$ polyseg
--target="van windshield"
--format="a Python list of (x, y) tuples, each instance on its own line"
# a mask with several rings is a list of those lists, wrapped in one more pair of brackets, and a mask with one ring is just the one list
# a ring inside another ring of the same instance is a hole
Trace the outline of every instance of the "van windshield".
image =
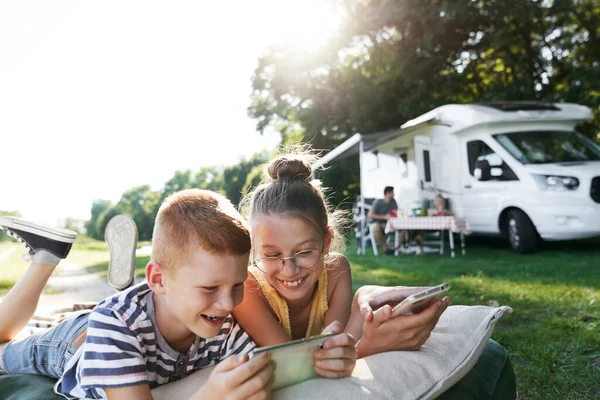
[(534, 164), (568, 162), (585, 161), (600, 161), (600, 146), (583, 136), (575, 132), (557, 131), (530, 131), (528, 132), (518, 132), (493, 135), (496, 140), (513, 156), (519, 161), (524, 164)]

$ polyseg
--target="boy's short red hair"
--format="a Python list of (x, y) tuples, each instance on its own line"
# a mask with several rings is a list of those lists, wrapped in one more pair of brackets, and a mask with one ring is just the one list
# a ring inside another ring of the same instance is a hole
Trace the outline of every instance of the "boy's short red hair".
[(212, 254), (235, 255), (242, 255), (250, 252), (251, 246), (250, 234), (246, 222), (228, 199), (221, 195), (212, 191), (196, 189), (190, 189), (173, 193), (164, 200), (157, 214), (152, 239), (152, 257), (168, 270), (174, 269), (185, 260), (190, 250), (197, 246)]

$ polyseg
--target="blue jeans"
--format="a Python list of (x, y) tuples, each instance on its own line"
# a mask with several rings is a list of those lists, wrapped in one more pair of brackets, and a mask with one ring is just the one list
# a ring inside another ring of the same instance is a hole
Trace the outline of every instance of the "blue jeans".
[(10, 374), (34, 374), (58, 378), (62, 376), (66, 363), (74, 354), (84, 340), (88, 324), (89, 310), (85, 312), (60, 322), (57, 326), (50, 328), (46, 331), (33, 335), (21, 340), (14, 340), (8, 343), (1, 354), (3, 370)]

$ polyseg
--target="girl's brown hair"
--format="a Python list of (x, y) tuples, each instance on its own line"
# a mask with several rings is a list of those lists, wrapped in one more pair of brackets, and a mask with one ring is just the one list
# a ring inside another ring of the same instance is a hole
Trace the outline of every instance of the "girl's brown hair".
[(262, 183), (245, 197), (243, 203), (249, 222), (263, 215), (289, 215), (303, 218), (311, 223), (324, 239), (330, 232), (332, 236), (332, 243), (331, 250), (343, 252), (343, 241), (339, 231), (340, 224), (342, 220), (342, 213), (338, 211), (333, 211), (325, 195), (325, 189), (321, 187), (320, 181), (312, 179), (313, 170), (311, 165), (318, 160), (318, 156), (313, 152), (303, 149), (297, 152), (285, 152), (277, 157), (267, 164), (264, 171)]

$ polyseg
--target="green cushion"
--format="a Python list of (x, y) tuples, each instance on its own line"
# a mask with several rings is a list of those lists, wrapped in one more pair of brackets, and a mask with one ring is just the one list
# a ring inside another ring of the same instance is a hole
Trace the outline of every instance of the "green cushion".
[(41, 399), (48, 400), (64, 400), (64, 397), (54, 393), (53, 386), (57, 380), (45, 376), (37, 375), (16, 374), (14, 375), (0, 375), (0, 391), (2, 400), (37, 400)]
[(440, 396), (437, 398), (443, 400), (511, 400), (516, 398), (516, 380), (513, 368), (507, 353), (506, 349), (496, 342), (490, 339), (477, 362), (467, 375)]

